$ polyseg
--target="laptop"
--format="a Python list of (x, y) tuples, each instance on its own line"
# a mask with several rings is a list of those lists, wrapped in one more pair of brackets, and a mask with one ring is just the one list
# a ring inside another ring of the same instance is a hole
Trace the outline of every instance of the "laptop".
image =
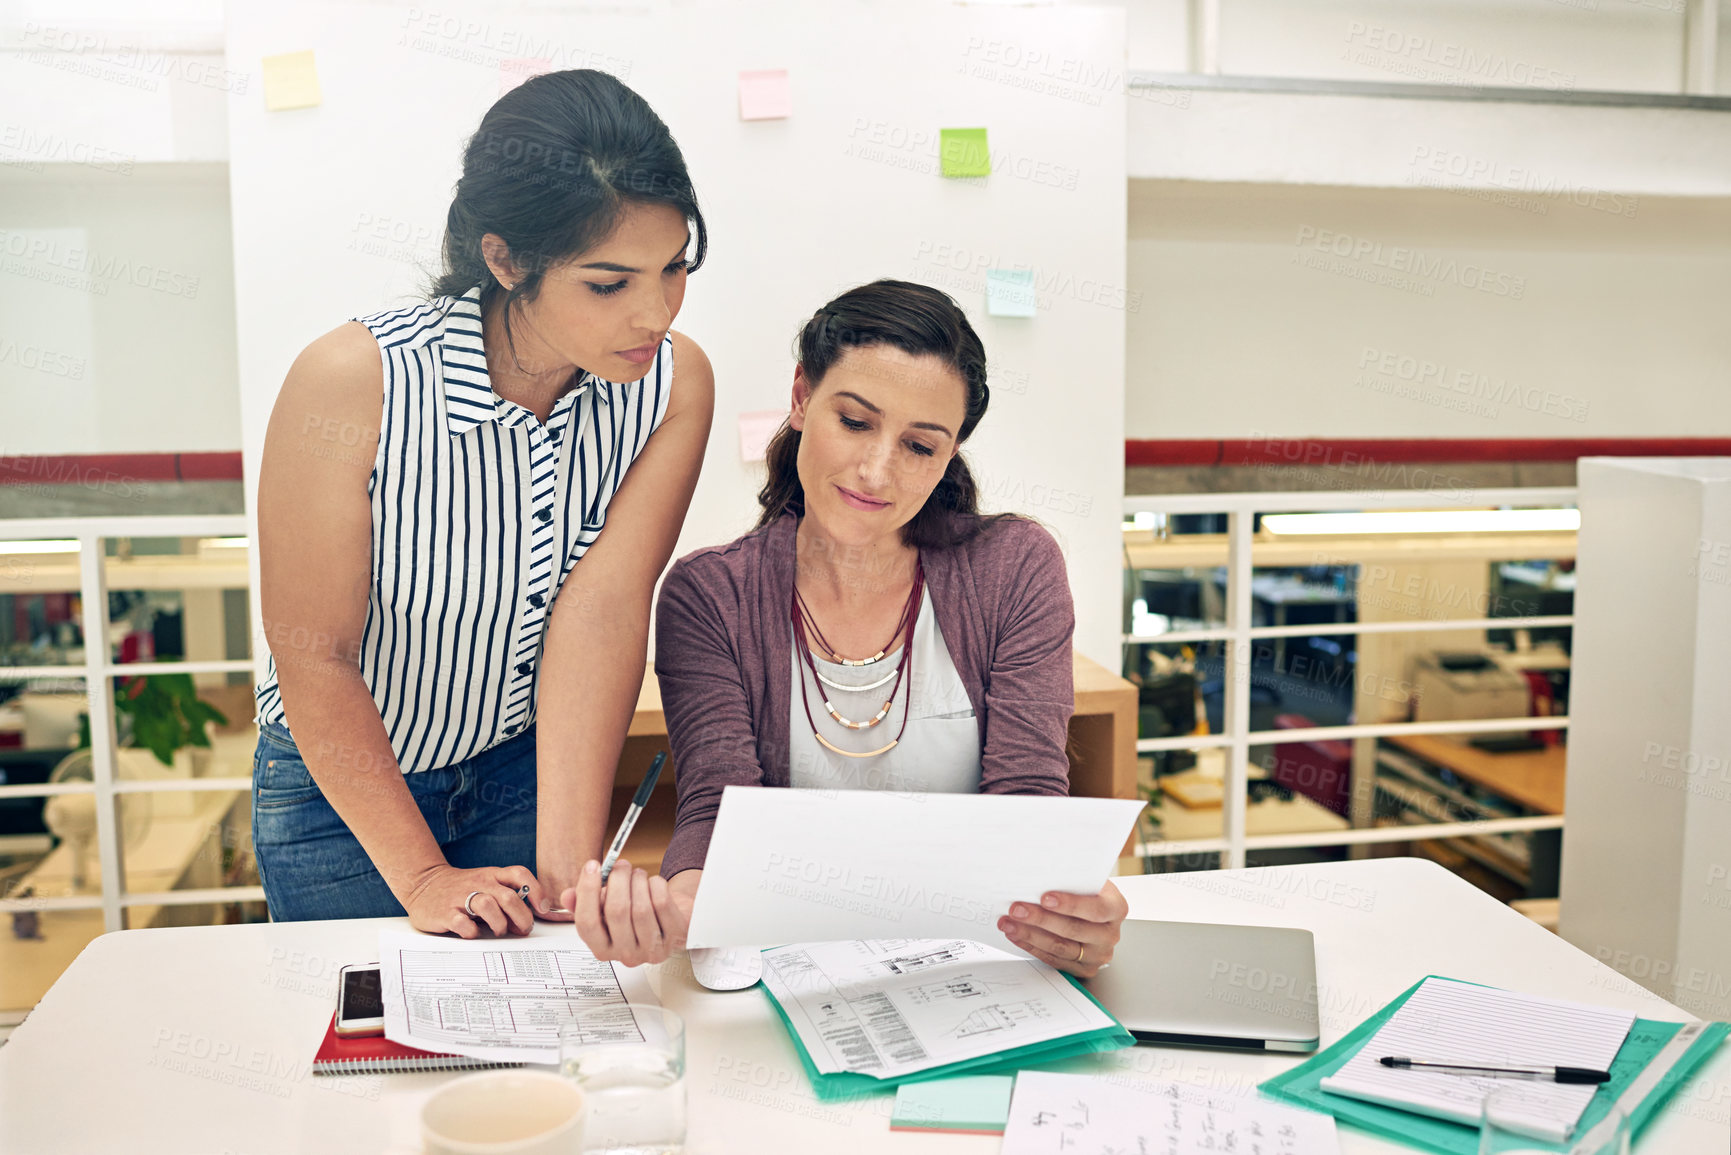
[(1083, 984), (1140, 1042), (1306, 1053), (1317, 1049), (1320, 1035), (1313, 935), (1308, 930), (1126, 919), (1111, 965)]

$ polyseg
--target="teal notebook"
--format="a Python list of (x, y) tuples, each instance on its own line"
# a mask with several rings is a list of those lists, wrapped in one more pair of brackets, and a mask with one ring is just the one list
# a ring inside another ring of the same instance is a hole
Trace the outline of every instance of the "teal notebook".
[(933, 1131), (960, 1133), (1003, 1134), (1006, 1128), (1015, 1080), (1013, 1075), (965, 1075), (936, 1080), (908, 1083), (897, 1086), (890, 1130)]
[[(1477, 1155), (1479, 1138), (1477, 1128), (1324, 1091), (1319, 1083), (1346, 1063), (1422, 984), (1423, 979), (1334, 1044), (1293, 1069), (1261, 1084), (1259, 1089), (1276, 1099), (1333, 1115), (1341, 1121), (1408, 1145), (1446, 1155)], [(1637, 1019), (1610, 1069), (1611, 1081), (1601, 1086), (1583, 1114), (1575, 1133), (1581, 1134), (1594, 1125), (1683, 1024)], [(1670, 1095), (1713, 1053), (1731, 1029), (1726, 1023), (1713, 1023), (1642, 1101), (1630, 1120), (1635, 1135), (1651, 1120)], [(1532, 1141), (1533, 1151), (1566, 1152), (1569, 1144)]]
[(1032, 1066), (1087, 1054), (1109, 1051), (1135, 1045), (1135, 1038), (1076, 980), (1067, 974), (1063, 976), (1111, 1019), (1113, 1025), (1044, 1042), (997, 1052), (904, 1075), (881, 1078), (865, 1074), (848, 1072), (828, 1074), (819, 1071), (784, 1009), (766, 985), (762, 988), (788, 1033), (818, 1099), (828, 1101), (868, 1096), (906, 1084), (963, 1075), (1007, 1074)]

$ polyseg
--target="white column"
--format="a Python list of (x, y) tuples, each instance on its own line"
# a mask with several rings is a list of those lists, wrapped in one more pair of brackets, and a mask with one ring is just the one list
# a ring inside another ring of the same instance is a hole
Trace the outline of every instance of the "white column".
[(1731, 459), (1597, 459), (1580, 461), (1579, 582), (1575, 610), (1560, 934), (1656, 993), (1705, 1018), (1731, 1017)]

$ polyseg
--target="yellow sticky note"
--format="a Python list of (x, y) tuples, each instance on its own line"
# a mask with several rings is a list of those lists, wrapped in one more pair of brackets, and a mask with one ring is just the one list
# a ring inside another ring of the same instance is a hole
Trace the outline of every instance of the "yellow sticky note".
[(278, 111), (319, 106), (322, 98), (312, 50), (263, 57), (262, 64), (263, 88), (267, 110)]
[(940, 153), (941, 169), (943, 177), (983, 177), (991, 175), (990, 156), (985, 128), (940, 129)]

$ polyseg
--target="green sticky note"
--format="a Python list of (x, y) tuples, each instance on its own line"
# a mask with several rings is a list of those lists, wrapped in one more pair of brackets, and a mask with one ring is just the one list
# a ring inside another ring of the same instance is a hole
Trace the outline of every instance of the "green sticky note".
[(987, 269), (987, 314), (994, 316), (1017, 317), (1032, 317), (1036, 315), (1036, 298), (1032, 270)]
[(898, 1086), (891, 1122), (891, 1130), (940, 1131), (991, 1134), (1002, 1134), (1006, 1127), (1014, 1081), (1011, 1075), (959, 1076)]
[(940, 155), (942, 175), (946, 177), (986, 177), (991, 173), (990, 156), (986, 128), (947, 129), (940, 129)]

